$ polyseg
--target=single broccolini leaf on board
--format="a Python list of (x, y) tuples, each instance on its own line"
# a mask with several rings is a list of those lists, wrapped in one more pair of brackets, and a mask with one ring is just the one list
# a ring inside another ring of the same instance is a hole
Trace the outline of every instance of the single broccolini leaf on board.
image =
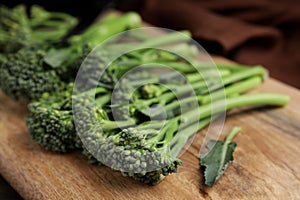
[(204, 172), (205, 184), (211, 187), (212, 187), (217, 180), (221, 177), (225, 170), (228, 166), (233, 160), (234, 158), (233, 154), (237, 144), (235, 142), (231, 142), (232, 140), (241, 129), (240, 127), (234, 127), (234, 128), (229, 134), (224, 141), (209, 140), (206, 145), (209, 150), (209, 152), (205, 154), (200, 155), (200, 165), (204, 168)]

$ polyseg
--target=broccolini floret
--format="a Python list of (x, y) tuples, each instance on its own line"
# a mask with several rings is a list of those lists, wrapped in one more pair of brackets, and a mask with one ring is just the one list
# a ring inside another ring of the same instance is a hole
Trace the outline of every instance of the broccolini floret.
[[(172, 136), (176, 129), (170, 127), (171, 123), (170, 123), (160, 131), (154, 129), (157, 125), (152, 128), (147, 124), (135, 127), (136, 120), (134, 117), (130, 119), (118, 121), (111, 120), (105, 110), (100, 107), (98, 103), (94, 104), (92, 100), (87, 96), (82, 96), (82, 98), (73, 99), (75, 122), (77, 133), (80, 137), (84, 145), (97, 160), (115, 170), (121, 171), (124, 176), (128, 176), (143, 182), (150, 184), (155, 184), (162, 180), (164, 176), (177, 171), (177, 166), (181, 164), (181, 161), (171, 155), (168, 144), (172, 141)], [(160, 128), (161, 124), (159, 121), (158, 128)]]
[(60, 76), (57, 69), (53, 69), (43, 62), (43, 57), (45, 54), (45, 50), (23, 49), (14, 54), (9, 54), (6, 56), (6, 60), (0, 67), (0, 86), (3, 91), (8, 95), (16, 99), (27, 97), (25, 98), (30, 99), (36, 99), (40, 97), (44, 92), (52, 92), (59, 91), (63, 89), (64, 82), (61, 81)]
[[(26, 122), (28, 129), (29, 133), (34, 141), (35, 141), (46, 149), (49, 150), (64, 153), (74, 149), (82, 149), (82, 144), (76, 133), (75, 128), (74, 121), (74, 117), (72, 109), (72, 100), (80, 97), (79, 95), (73, 94), (73, 84), (68, 84), (70, 85), (65, 86), (64, 90), (59, 92), (53, 93), (44, 93), (41, 98), (35, 101), (30, 102), (28, 106), (30, 113), (26, 118)], [(102, 94), (105, 90), (101, 88), (97, 90)]]
[(31, 113), (26, 117), (26, 123), (30, 134), (33, 140), (42, 146), (47, 150), (59, 152), (66, 152), (77, 148), (81, 148), (81, 144), (75, 132), (74, 119), (72, 111), (72, 101), (71, 97), (73, 88), (70, 84), (65, 91), (61, 92), (54, 93), (53, 95), (49, 95), (49, 93), (44, 93), (38, 101), (34, 101), (30, 103), (28, 107)]

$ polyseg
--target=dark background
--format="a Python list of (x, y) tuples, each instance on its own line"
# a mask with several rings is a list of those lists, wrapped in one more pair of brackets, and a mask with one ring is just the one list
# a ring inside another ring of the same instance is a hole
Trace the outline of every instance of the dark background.
[(0, 0), (0, 4), (3, 4), (10, 7), (13, 7), (19, 4), (23, 4), (28, 6), (28, 7), (34, 4), (40, 5), (41, 6), (45, 8), (46, 10), (53, 11), (65, 12), (77, 17), (79, 18), (80, 24), (78, 29), (81, 29), (93, 22), (93, 21), (103, 10), (116, 7), (116, 1), (94, 0), (87, 0), (83, 1), (77, 0), (57, 0), (45, 1), (39, 0), (41, 1), (33, 0), (20, 1), (16, 0)]
[(18, 200), (23, 198), (15, 191), (14, 190), (3, 178), (3, 177), (0, 176), (0, 199), (3, 200)]

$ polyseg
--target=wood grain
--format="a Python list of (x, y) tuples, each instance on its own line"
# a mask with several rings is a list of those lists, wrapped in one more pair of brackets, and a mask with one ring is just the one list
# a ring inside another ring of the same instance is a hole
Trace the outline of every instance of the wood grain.
[(286, 107), (280, 108), (241, 109), (232, 110), (227, 117), (223, 132), (227, 134), (234, 125), (242, 126), (242, 131), (235, 139), (238, 145), (235, 154), (235, 160), (228, 168), (223, 176), (213, 188), (204, 187), (203, 178), (200, 172), (198, 156), (200, 147), (207, 130), (207, 128), (197, 134), (188, 150), (181, 157), (183, 164), (178, 173), (170, 175), (158, 185), (154, 186), (145, 185), (128, 178), (122, 177), (120, 173), (111, 170), (104, 166), (97, 166), (88, 164), (85, 158), (79, 152), (63, 155), (45, 151), (32, 141), (28, 134), (23, 120), (27, 113), (26, 102), (15, 102), (0, 93), (0, 172), (11, 185), (26, 199), (156, 199), (300, 199), (300, 163), (299, 159), (300, 151), (300, 91), (272, 79), (268, 80), (254, 92), (279, 92), (291, 96), (291, 102)]

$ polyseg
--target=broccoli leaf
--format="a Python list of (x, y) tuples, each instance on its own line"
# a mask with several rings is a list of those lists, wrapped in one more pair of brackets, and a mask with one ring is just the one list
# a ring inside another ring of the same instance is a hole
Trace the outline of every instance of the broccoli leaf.
[(213, 186), (215, 182), (219, 179), (224, 172), (227, 167), (233, 160), (234, 159), (233, 154), (236, 147), (236, 143), (231, 141), (234, 137), (240, 130), (240, 128), (239, 127), (235, 127), (229, 134), (224, 141), (209, 140), (206, 145), (209, 150), (209, 152), (205, 154), (200, 155), (200, 164), (204, 169), (205, 184), (211, 187)]
[(66, 60), (68, 60), (71, 55), (72, 52), (68, 49), (63, 49), (59, 50), (51, 49), (44, 57), (44, 62), (51, 66), (51, 67), (56, 68), (60, 67)]

